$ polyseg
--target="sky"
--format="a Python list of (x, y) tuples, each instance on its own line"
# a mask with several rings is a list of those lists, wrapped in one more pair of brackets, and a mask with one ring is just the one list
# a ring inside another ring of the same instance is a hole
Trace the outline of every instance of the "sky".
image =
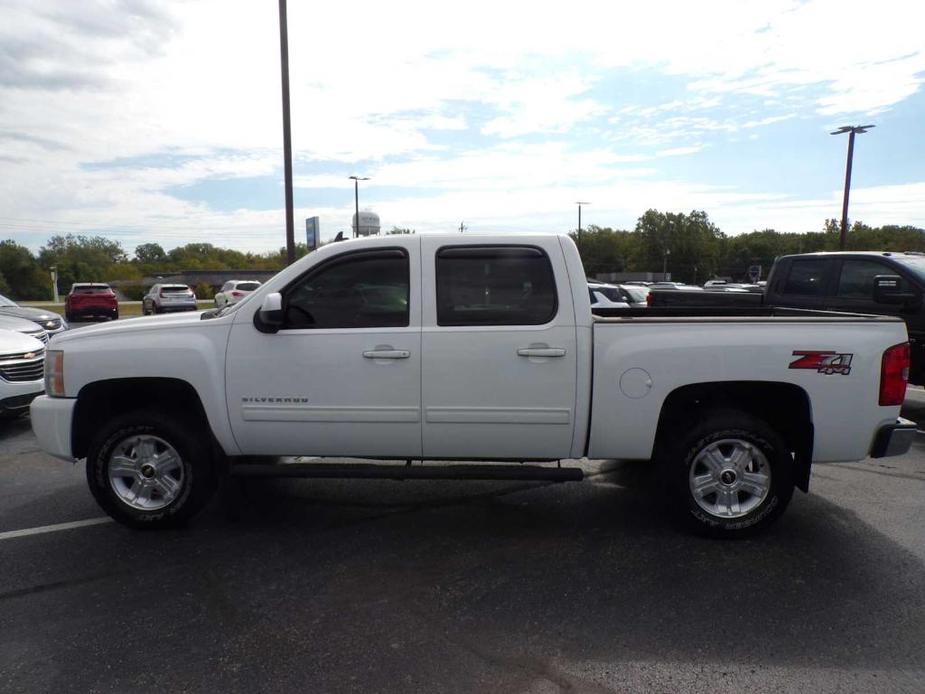
[[(911, 224), (925, 228), (925, 3), (908, 0), (860, 4), (843, 0), (703, 0), (699, 2), (522, 2), (288, 1), (296, 237), (304, 241), (304, 218), (319, 215), (323, 240), (349, 229), (354, 203), (353, 175), (371, 177), (360, 184), (360, 207), (378, 212), (383, 229), (406, 226), (420, 232), (457, 231), (462, 222), (470, 232), (561, 232), (576, 228), (578, 200), (582, 200), (582, 224), (630, 229), (647, 208), (676, 212), (704, 210), (727, 235), (768, 228), (789, 232), (822, 230), (825, 219), (840, 217), (847, 138), (828, 134), (840, 125), (873, 123), (877, 127), (856, 139), (850, 217), (872, 225)], [(0, 0), (0, 238), (11, 238), (35, 250), (56, 233), (100, 235), (119, 241), (129, 253), (140, 243), (157, 242), (167, 249), (194, 241), (260, 252), (285, 245), (278, 12), (272, 0), (59, 0)]]

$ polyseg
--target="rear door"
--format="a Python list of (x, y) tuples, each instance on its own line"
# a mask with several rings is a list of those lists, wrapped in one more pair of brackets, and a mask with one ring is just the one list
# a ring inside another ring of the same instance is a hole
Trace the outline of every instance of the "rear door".
[(422, 333), (422, 362), (423, 451), (426, 458), (551, 459), (570, 455), (576, 398), (576, 333), (574, 311), (562, 251), (555, 236), (512, 243), (509, 237), (494, 243), (489, 239), (464, 245), (444, 237), (422, 237), (423, 289), (425, 305)]
[(774, 296), (771, 300), (771, 304), (789, 307), (820, 310), (825, 308), (834, 283), (837, 260), (831, 257), (819, 256), (793, 257), (783, 269), (781, 278), (775, 278)]

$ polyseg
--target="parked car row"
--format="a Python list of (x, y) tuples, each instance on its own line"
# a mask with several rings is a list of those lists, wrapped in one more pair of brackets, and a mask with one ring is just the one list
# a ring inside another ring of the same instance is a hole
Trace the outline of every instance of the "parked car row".
[(10, 298), (0, 295), (0, 418), (16, 417), (27, 412), (33, 399), (44, 392), (44, 366), (45, 346), (51, 337), (68, 329), (68, 325), (59, 315), (49, 311), (20, 306)]

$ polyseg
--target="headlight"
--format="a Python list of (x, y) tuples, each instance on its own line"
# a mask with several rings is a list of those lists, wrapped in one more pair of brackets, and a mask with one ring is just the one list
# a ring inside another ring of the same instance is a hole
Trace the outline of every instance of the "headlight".
[(54, 329), (56, 326), (55, 321), (47, 321), (44, 326), (45, 328), (50, 329)]
[(44, 369), (45, 390), (46, 394), (52, 397), (65, 397), (63, 368), (64, 366), (64, 353), (60, 350), (46, 350)]

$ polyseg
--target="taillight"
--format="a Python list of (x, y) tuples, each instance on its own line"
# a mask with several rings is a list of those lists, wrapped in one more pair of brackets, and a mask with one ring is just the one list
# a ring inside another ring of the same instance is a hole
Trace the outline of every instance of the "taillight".
[(647, 307), (651, 307), (653, 304), (653, 297), (652, 292), (648, 293), (646, 297), (646, 301)]
[(879, 397), (879, 405), (884, 406), (895, 406), (903, 404), (908, 380), (910, 364), (910, 346), (908, 342), (889, 347), (882, 356), (881, 379)]
[(242, 296), (242, 293), (238, 291), (232, 291), (231, 294), (234, 297), (238, 297)]

